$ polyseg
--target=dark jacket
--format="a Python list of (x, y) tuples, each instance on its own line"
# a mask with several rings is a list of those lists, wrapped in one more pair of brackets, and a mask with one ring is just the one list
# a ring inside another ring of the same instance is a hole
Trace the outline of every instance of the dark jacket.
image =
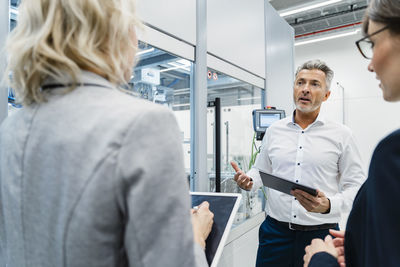
[[(370, 166), (368, 179), (360, 189), (355, 199), (347, 224), (345, 238), (345, 249), (346, 267), (358, 266), (362, 267), (375, 266), (399, 266), (400, 260), (400, 151), (400, 130), (397, 130), (381, 141), (376, 148), (372, 157)], [(339, 266), (330, 254), (324, 253), (318, 253), (312, 257), (309, 267), (324, 266)]]

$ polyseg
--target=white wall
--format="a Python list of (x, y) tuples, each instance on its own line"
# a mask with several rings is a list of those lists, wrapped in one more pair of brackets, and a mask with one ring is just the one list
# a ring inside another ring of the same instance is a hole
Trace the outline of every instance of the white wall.
[(218, 262), (218, 267), (254, 267), (256, 262), (257, 253), (258, 245), (258, 240), (259, 224), (247, 232), (233, 242), (230, 243), (225, 246), (219, 263)]
[(137, 12), (142, 20), (152, 26), (187, 42), (193, 45), (196, 45), (196, 0), (170, 0), (166, 1), (154, 0), (137, 0)]
[(323, 106), (323, 111), (326, 116), (337, 121), (342, 122), (342, 95), (341, 90), (336, 84), (337, 81), (345, 88), (344, 92), (345, 100), (345, 124), (351, 128), (356, 136), (363, 161), (365, 170), (367, 171), (373, 150), (379, 141), (386, 135), (392, 131), (400, 127), (400, 103), (388, 103), (383, 100), (381, 90), (378, 86), (378, 82), (375, 78), (375, 74), (367, 71), (367, 66), (369, 61), (363, 58), (358, 51), (354, 43), (362, 35), (351, 36), (295, 47), (295, 61), (296, 67), (305, 61), (311, 59), (320, 59), (325, 61), (335, 72), (335, 76), (332, 85), (332, 96)]
[(265, 5), (265, 11), (266, 15), (265, 19), (266, 29), (266, 97), (266, 104), (269, 106), (273, 106), (279, 109), (285, 109), (286, 115), (290, 115), (293, 110), (292, 92), (293, 88), (293, 54), (294, 32), (293, 28), (282, 18), (279, 15), (271, 5), (266, 0)]
[(254, 0), (250, 1), (236, 0), (220, 0), (216, 1), (208, 1), (207, 6), (207, 27), (208, 31), (207, 42), (208, 40), (207, 48), (209, 52), (219, 57), (263, 78), (265, 78), (265, 42), (264, 19), (264, 0)]

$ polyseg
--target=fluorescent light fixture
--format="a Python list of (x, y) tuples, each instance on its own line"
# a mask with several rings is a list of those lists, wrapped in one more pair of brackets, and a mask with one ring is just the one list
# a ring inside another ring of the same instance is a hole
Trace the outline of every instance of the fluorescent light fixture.
[(190, 71), (190, 61), (184, 59), (180, 59), (175, 62), (169, 62), (166, 64), (173, 66), (173, 67), (161, 70), (160, 72), (165, 72), (171, 70), (179, 69), (183, 69), (187, 71)]
[(140, 52), (136, 53), (136, 56), (142, 55), (148, 53), (152, 52), (156, 49), (153, 48), (152, 48), (145, 50), (141, 50)]
[(181, 95), (185, 95), (190, 93), (190, 88), (185, 88), (181, 89), (178, 89), (174, 90), (174, 96)]
[(354, 31), (337, 34), (323, 37), (319, 38), (302, 41), (297, 42), (296, 41), (295, 46), (298, 46), (313, 43), (328, 40), (343, 37), (352, 35), (356, 34), (361, 30), (359, 29), (355, 30)]
[(190, 106), (190, 104), (175, 104), (177, 105), (173, 105), (173, 107), (179, 107)]
[(174, 91), (174, 96), (185, 95), (189, 94), (191, 92), (187, 91), (185, 92), (179, 92), (175, 93)]
[(185, 92), (190, 90), (190, 88), (184, 88), (180, 89), (175, 89), (174, 92), (184, 92), (185, 90)]
[(179, 60), (175, 62), (172, 62), (166, 63), (175, 67), (188, 67), (190, 66), (190, 62), (184, 59), (180, 59), (182, 60)]
[(189, 66), (182, 65), (181, 66), (177, 66), (161, 70), (160, 69), (160, 73), (162, 72), (166, 72), (171, 70), (182, 69), (186, 70), (187, 71), (191, 71), (186, 68)]
[(19, 13), (18, 8), (14, 7), (15, 6), (10, 6), (9, 10), (10, 12), (15, 14), (18, 15)]
[(189, 66), (190, 65), (190, 61), (189, 61), (185, 59), (179, 59), (181, 60), (177, 60), (176, 62), (181, 64), (184, 65)]
[(260, 99), (262, 98), (260, 97), (249, 97), (247, 98), (240, 98), (236, 100), (240, 101), (239, 100), (241, 101), (246, 100), (250, 100), (255, 99), (253, 100)]
[(284, 17), (309, 10), (318, 8), (332, 4), (343, 1), (344, 0), (328, 0), (330, 1), (326, 1), (315, 4), (310, 5), (299, 8), (293, 10), (285, 11), (281, 13), (280, 14), (281, 17)]

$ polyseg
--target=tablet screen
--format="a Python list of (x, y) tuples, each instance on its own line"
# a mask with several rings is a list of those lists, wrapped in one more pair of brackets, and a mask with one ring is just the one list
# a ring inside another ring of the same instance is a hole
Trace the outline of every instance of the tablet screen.
[[(206, 241), (206, 256), (209, 266), (215, 266), (215, 260), (219, 261), (219, 257), (225, 244), (226, 239), (232, 224), (233, 219), (236, 213), (241, 196), (239, 194), (231, 196), (214, 194), (212, 195), (198, 195), (195, 193), (191, 193), (192, 201), (192, 207), (200, 205), (203, 201), (208, 201), (210, 205), (210, 209), (214, 214), (214, 223), (211, 231)], [(218, 259), (215, 258), (218, 251)]]
[(308, 193), (314, 196), (317, 196), (317, 190), (313, 188), (281, 178), (265, 172), (259, 171), (264, 186), (274, 189), (287, 194), (291, 195), (291, 190), (298, 189), (299, 189)]

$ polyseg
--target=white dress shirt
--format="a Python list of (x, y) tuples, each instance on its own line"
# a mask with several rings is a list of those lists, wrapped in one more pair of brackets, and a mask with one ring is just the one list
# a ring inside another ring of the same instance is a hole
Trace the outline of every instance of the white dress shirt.
[(309, 212), (292, 196), (267, 188), (267, 201), (266, 210), (268, 215), (280, 221), (304, 225), (317, 225), (327, 223), (336, 223), (340, 222), (342, 212), (350, 211), (355, 196), (365, 179), (365, 175), (362, 169), (360, 154), (355, 142), (354, 136), (349, 128), (341, 124), (326, 120), (319, 115), (316, 120), (305, 129), (296, 124), (293, 115), (275, 123), (268, 128), (263, 139), (261, 150), (252, 169), (246, 174), (253, 178), (254, 183), (251, 190), (257, 190), (262, 184), (259, 170), (320, 190), (330, 199), (331, 208), (328, 214)]

